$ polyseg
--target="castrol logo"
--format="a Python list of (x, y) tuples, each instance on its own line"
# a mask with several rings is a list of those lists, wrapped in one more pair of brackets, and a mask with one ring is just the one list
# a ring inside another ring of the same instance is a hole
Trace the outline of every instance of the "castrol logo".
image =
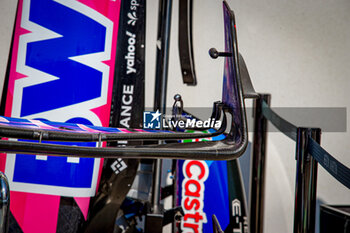
[(207, 179), (209, 175), (209, 169), (207, 164), (205, 161), (191, 160), (186, 160), (183, 166), (184, 179), (182, 183), (182, 193), (181, 204), (185, 214), (181, 222), (181, 230), (184, 232), (189, 232), (198, 233), (202, 232), (203, 227), (203, 223), (207, 223), (207, 218), (205, 213), (203, 212), (204, 206), (204, 193), (205, 187), (204, 183)]

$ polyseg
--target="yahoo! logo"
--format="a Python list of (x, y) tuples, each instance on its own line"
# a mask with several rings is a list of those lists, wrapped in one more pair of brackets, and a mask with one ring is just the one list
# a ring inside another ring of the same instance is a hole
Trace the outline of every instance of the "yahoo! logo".
[(187, 160), (184, 162), (183, 169), (184, 179), (182, 183), (182, 201), (181, 205), (183, 208), (185, 214), (183, 219), (181, 223), (181, 231), (189, 231), (197, 233), (202, 232), (203, 227), (203, 223), (207, 223), (207, 218), (205, 212), (203, 211), (204, 207), (204, 195), (205, 185), (204, 183), (207, 179), (209, 175), (209, 169), (207, 164), (205, 161), (191, 160)]

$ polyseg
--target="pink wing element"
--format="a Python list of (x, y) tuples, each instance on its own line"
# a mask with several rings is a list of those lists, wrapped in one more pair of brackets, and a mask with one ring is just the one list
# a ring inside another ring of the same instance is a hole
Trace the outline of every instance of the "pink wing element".
[(85, 219), (85, 220), (87, 219), (88, 209), (89, 211), (90, 198), (86, 197), (76, 197), (74, 198), (77, 204), (82, 212)]
[(16, 220), (24, 233), (55, 233), (57, 226), (57, 219), (59, 210), (60, 196), (37, 194), (11, 191), (11, 202), (10, 209)]

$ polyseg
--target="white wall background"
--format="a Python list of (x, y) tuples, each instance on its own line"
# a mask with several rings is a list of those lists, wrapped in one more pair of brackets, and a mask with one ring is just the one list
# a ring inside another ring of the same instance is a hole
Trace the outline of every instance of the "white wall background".
[[(272, 106), (279, 107), (345, 107), (350, 108), (350, 98), (347, 91), (350, 86), (350, 17), (350, 2), (346, 0), (331, 1), (299, 0), (286, 1), (274, 0), (250, 0), (246, 1), (228, 0), (230, 7), (235, 11), (238, 34), (239, 49), (245, 59), (255, 88), (257, 92), (272, 93)], [(182, 94), (186, 106), (201, 107), (210, 107), (213, 100), (220, 100), (223, 60), (213, 60), (208, 55), (209, 48), (214, 47), (221, 51), (223, 47), (223, 25), (221, 1), (206, 0), (194, 1), (193, 25), (195, 61), (198, 83), (197, 87), (188, 87), (182, 84), (177, 47), (178, 13), (178, 1), (174, 0), (170, 58), (168, 94), (168, 107), (172, 104), (174, 94), (178, 93)], [(295, 178), (295, 145), (291, 140), (280, 133), (270, 133), (268, 140), (267, 184), (265, 224), (265, 232), (293, 232), (293, 210)], [(148, 106), (152, 106), (154, 80), (155, 45), (157, 6), (158, 0), (148, 1), (147, 24), (147, 44), (146, 89)], [(350, 191), (339, 183), (320, 167), (318, 179), (318, 197), (321, 202), (332, 204), (350, 204)], [(322, 146), (346, 165), (350, 166), (349, 144), (350, 140), (350, 133), (322, 133)]]
[[(244, 1), (228, 0), (229, 4), (236, 14), (238, 33), (239, 50), (245, 58), (256, 91), (272, 94), (272, 106), (285, 107), (343, 107), (350, 108), (350, 98), (348, 92), (350, 85), (350, 13), (350, 0), (326, 0), (322, 1), (310, 0), (250, 0)], [(211, 107), (213, 101), (219, 100), (221, 96), (223, 62), (219, 59), (213, 61), (208, 55), (208, 49), (212, 47), (223, 50), (223, 30), (222, 7), (220, 0), (194, 0), (194, 23), (195, 60), (198, 83), (197, 87), (188, 87), (182, 84), (177, 46), (178, 0), (173, 3), (173, 18), (171, 40), (168, 94), (168, 106), (172, 106), (173, 94), (180, 93), (183, 97), (186, 106), (197, 107)], [(280, 133), (270, 133), (268, 141), (267, 186), (266, 201), (265, 232), (293, 232), (293, 202), (295, 179), (294, 143)], [(153, 102), (154, 78), (158, 0), (149, 0), (147, 4), (146, 85), (146, 106), (152, 107)], [(16, 0), (0, 0), (0, 80), (4, 79), (16, 7)], [(318, 179), (318, 198), (323, 202), (331, 204), (350, 204), (350, 191), (335, 180), (320, 167)], [(350, 154), (349, 149), (350, 133), (322, 133), (322, 145), (341, 162), (350, 167)], [(247, 101), (248, 107), (252, 103)]]

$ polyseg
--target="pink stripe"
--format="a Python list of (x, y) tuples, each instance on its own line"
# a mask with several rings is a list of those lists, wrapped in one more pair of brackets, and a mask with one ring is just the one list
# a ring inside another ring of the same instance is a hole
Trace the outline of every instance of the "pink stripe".
[(41, 121), (37, 120), (28, 120), (35, 125), (40, 127), (41, 128), (46, 129), (50, 129), (57, 130), (58, 128), (51, 126), (46, 124)]
[(120, 131), (124, 133), (132, 133), (132, 132), (128, 130), (123, 128), (119, 128)]
[(10, 207), (11, 211), (24, 233), (55, 233), (57, 226), (57, 220), (60, 200), (60, 196), (37, 194), (18, 192), (12, 191), (10, 195), (11, 195), (11, 203)]
[(19, 39), (20, 35), (28, 33), (30, 33), (31, 32), (20, 27), (21, 20), (22, 18), (23, 0), (19, 0), (18, 4), (18, 8), (16, 18), (15, 32), (13, 44), (11, 61), (10, 74), (7, 97), (6, 96), (5, 116), (11, 116), (11, 115), (14, 87), (15, 80), (25, 77), (27, 77), (24, 75), (19, 73), (18, 74), (16, 70), (18, 51), (19, 43)]
[(9, 122), (6, 118), (2, 117), (0, 117), (0, 121), (2, 122), (9, 123)]
[(6, 162), (7, 156), (8, 155), (4, 153), (0, 153), (0, 171), (5, 172)]
[(93, 129), (81, 124), (78, 124), (76, 125), (85, 131), (93, 133), (104, 133), (101, 131)]
[(76, 197), (74, 198), (77, 204), (82, 212), (83, 215), (86, 221), (87, 218), (88, 210), (89, 210), (90, 198), (88, 197)]
[(149, 132), (142, 129), (136, 129), (134, 130), (140, 132), (144, 133), (148, 133)]

